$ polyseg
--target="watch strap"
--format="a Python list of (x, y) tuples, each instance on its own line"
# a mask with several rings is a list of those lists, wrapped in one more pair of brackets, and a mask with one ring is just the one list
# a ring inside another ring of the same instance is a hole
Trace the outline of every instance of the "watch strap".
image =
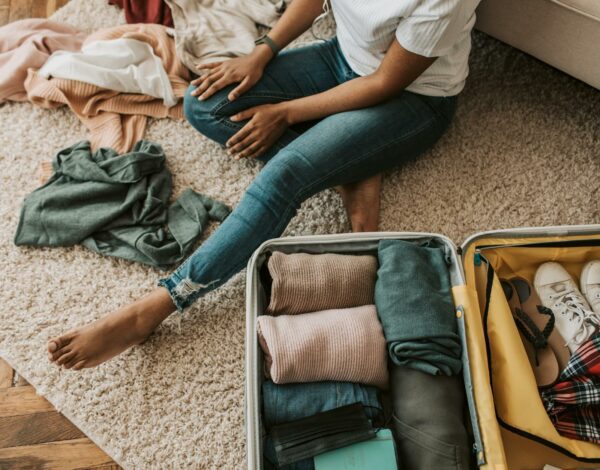
[(269, 36), (265, 34), (257, 39), (255, 42), (256, 45), (264, 44), (268, 45), (271, 49), (274, 55), (277, 55), (280, 50), (280, 49), (277, 45)]

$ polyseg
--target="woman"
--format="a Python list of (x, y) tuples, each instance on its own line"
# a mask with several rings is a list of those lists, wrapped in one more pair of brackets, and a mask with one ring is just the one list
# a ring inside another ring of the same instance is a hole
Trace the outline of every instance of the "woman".
[(330, 0), (337, 27), (337, 38), (277, 54), (278, 50), (307, 30), (323, 9), (322, 0), (294, 0), (268, 35), (247, 56), (205, 66), (207, 72), (193, 82), (184, 99), (186, 118), (199, 132), (228, 147), (228, 153), (235, 158), (257, 158), (266, 163), (234, 211), (211, 237), (153, 292), (91, 324), (48, 341), (48, 357), (58, 365), (75, 370), (98, 365), (145, 339), (174, 310), (183, 310), (201, 296), (219, 286), (244, 267), (253, 251), (264, 241), (280, 235), (305, 199), (329, 187), (345, 185), (342, 193), (354, 230), (377, 230), (380, 173), (413, 158), (430, 148), (446, 130), (455, 110), (457, 94), (462, 90), (468, 71), (470, 37), (477, 0)]

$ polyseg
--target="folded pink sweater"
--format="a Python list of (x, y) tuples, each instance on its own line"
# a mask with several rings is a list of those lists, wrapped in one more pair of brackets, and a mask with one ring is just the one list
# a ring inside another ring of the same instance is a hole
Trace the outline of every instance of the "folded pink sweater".
[(259, 316), (257, 322), (259, 341), (265, 355), (265, 365), (268, 376), (277, 384), (333, 380), (361, 383), (387, 389), (388, 377), (386, 343), (374, 304), (360, 307), (320, 311), (301, 315)]
[(269, 272), (273, 280), (270, 301), (267, 311), (271, 314), (295, 314), (335, 308), (344, 308), (360, 306), (374, 303), (374, 290), (377, 273), (377, 258), (370, 255), (314, 254), (300, 253), (286, 254), (274, 251), (268, 262)]

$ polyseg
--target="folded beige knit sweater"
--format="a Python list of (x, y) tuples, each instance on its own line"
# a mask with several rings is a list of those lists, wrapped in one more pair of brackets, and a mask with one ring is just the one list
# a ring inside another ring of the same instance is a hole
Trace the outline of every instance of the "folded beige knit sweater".
[(370, 255), (312, 254), (301, 253), (287, 254), (280, 252), (274, 252), (268, 262), (269, 273), (273, 279), (270, 302), (266, 312), (273, 314), (295, 314), (335, 308), (355, 307), (374, 303), (374, 290), (377, 273), (377, 258)]
[(333, 380), (361, 383), (387, 389), (388, 383), (387, 350), (382, 328), (374, 305), (366, 305), (361, 307), (327, 310), (300, 315), (258, 316), (257, 323), (259, 342), (265, 355), (265, 365), (267, 374), (276, 384)]

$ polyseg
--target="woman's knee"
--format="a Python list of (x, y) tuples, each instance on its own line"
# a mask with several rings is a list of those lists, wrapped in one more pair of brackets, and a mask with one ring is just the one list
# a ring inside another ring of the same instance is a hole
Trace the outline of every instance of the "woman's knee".
[(224, 103), (228, 103), (226, 94), (219, 92), (204, 100), (199, 100), (197, 96), (193, 96), (192, 93), (196, 88), (195, 86), (189, 86), (183, 98), (183, 108), (185, 117), (187, 121), (200, 131), (208, 126), (214, 125), (222, 117), (219, 112)]

